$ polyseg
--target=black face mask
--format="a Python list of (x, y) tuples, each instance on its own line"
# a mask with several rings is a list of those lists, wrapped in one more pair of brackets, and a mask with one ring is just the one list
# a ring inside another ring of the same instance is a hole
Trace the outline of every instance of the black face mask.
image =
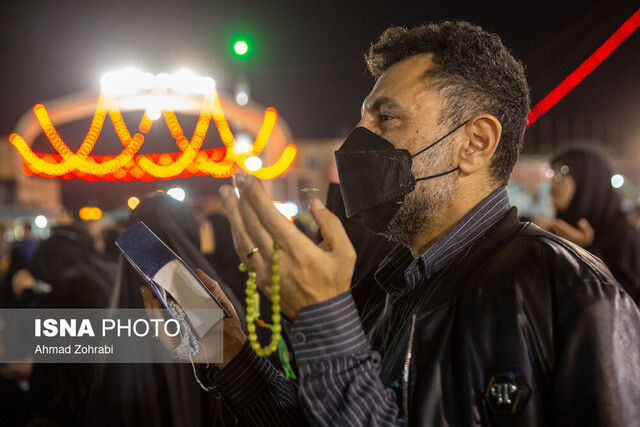
[(446, 175), (458, 170), (458, 167), (438, 174), (416, 179), (412, 172), (412, 158), (430, 149), (464, 125), (464, 122), (430, 145), (412, 156), (407, 149), (396, 149), (392, 143), (363, 127), (357, 127), (351, 132), (335, 155), (342, 194), (348, 218), (354, 218), (374, 232), (383, 232), (401, 206), (405, 196), (415, 189), (416, 182)]

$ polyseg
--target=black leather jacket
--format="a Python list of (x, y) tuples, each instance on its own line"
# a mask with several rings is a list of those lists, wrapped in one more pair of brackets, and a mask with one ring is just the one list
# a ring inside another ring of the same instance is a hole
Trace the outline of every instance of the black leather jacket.
[[(529, 223), (519, 223), (515, 207), (480, 239), (433, 278), (404, 297), (394, 301), (376, 286), (371, 272), (353, 291), (373, 348), (382, 354), (383, 382), (385, 369), (401, 376), (402, 394), (399, 398), (410, 425), (514, 425), (537, 426), (560, 425), (640, 425), (640, 313), (632, 299), (624, 292), (601, 261), (586, 251)], [(389, 321), (397, 323), (389, 331)], [(362, 283), (375, 284), (367, 289)]]

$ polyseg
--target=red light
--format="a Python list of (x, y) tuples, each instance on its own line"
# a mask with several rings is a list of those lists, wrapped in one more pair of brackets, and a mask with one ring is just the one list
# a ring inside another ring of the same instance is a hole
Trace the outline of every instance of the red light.
[(638, 9), (624, 24), (583, 63), (544, 98), (532, 108), (528, 115), (528, 120), (527, 127), (530, 126), (563, 98), (614, 51), (620, 44), (640, 26), (640, 9)]

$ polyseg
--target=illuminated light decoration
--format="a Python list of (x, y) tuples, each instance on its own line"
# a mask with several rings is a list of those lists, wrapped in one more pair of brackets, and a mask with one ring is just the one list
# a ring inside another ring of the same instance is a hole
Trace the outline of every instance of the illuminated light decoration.
[(239, 155), (244, 155), (249, 154), (252, 150), (253, 146), (253, 142), (248, 135), (244, 134), (240, 134), (235, 140), (234, 147), (233, 145), (234, 154)]
[(140, 202), (139, 198), (133, 196), (129, 198), (127, 202), (128, 207), (133, 210), (138, 206)]
[[(138, 164), (142, 170), (158, 178), (169, 178), (177, 176), (191, 164), (196, 158), (208, 130), (213, 108), (212, 105), (213, 100), (206, 96), (204, 98), (200, 116), (196, 125), (194, 135), (191, 141), (187, 142), (186, 138), (178, 138), (177, 141), (178, 146), (183, 152), (176, 161), (162, 164), (155, 163), (146, 156), (141, 157)], [(181, 134), (182, 132), (178, 121), (174, 114), (172, 120)]]
[(149, 112), (145, 110), (145, 113), (139, 125), (139, 129), (141, 133), (145, 134), (149, 132), (152, 125), (155, 119), (149, 116)]
[[(188, 143), (186, 139), (174, 113), (170, 111), (163, 111), (164, 117), (171, 134), (178, 143), (178, 145), (183, 151)], [(182, 145), (180, 144), (183, 140)]]
[[(79, 178), (90, 181), (100, 180), (111, 181), (130, 181), (134, 180), (151, 181), (158, 178), (147, 173), (140, 168), (137, 163), (142, 156), (136, 155), (129, 163), (112, 173), (100, 176), (78, 171), (72, 171), (67, 174), (60, 175), (61, 178), (66, 179)], [(225, 156), (226, 148), (214, 148), (216, 149), (200, 150), (197, 155), (202, 155), (204, 160), (215, 162)], [(202, 176), (211, 175), (198, 169), (195, 162), (176, 177), (185, 178), (192, 176)], [(182, 153), (177, 152), (175, 153), (149, 154), (143, 156), (150, 158), (155, 163), (161, 163), (160, 156), (167, 154), (172, 161), (176, 160)], [(50, 175), (39, 173), (31, 169), (29, 165), (23, 165), (23, 172), (30, 176), (56, 177), (59, 175)], [(41, 153), (34, 153), (37, 157), (50, 158), (49, 162), (58, 162), (63, 159), (59, 154)], [(99, 163), (113, 158), (115, 156), (95, 155), (90, 157)]]
[[(120, 168), (130, 161), (143, 143), (144, 139), (141, 134), (136, 134), (132, 139), (132, 143), (127, 146), (117, 157), (107, 159), (107, 156), (103, 157), (105, 161), (101, 163), (96, 162), (94, 157), (83, 158), (69, 150), (66, 146), (59, 151), (63, 161), (56, 163), (50, 163), (45, 161), (39, 157), (32, 151), (23, 138), (16, 134), (12, 134), (9, 138), (10, 142), (14, 145), (23, 158), (23, 161), (28, 164), (29, 168), (38, 175), (61, 176), (73, 171), (99, 176), (105, 175), (113, 172)], [(63, 141), (58, 137), (58, 141)]]
[(184, 201), (184, 200), (186, 196), (185, 192), (182, 188), (176, 187), (167, 190), (167, 194), (175, 199), (179, 201)]
[(249, 156), (251, 157), (246, 158), (244, 162), (244, 165), (246, 169), (252, 172), (254, 172), (258, 170), (262, 167), (262, 161), (259, 157), (253, 156)]
[(148, 119), (152, 120), (156, 120), (160, 118), (162, 115), (161, 109), (156, 106), (154, 106), (147, 109), (145, 115)]
[(42, 229), (46, 228), (46, 227), (48, 223), (47, 218), (43, 215), (38, 215), (35, 219), (35, 224), (38, 228)]
[(532, 108), (528, 115), (527, 128), (535, 122), (555, 105), (574, 88), (596, 68), (636, 30), (640, 25), (640, 9), (638, 9), (630, 18), (583, 63), (536, 105)]
[(247, 93), (242, 91), (240, 92), (238, 92), (235, 96), (236, 103), (239, 105), (244, 106), (248, 103), (249, 99), (249, 97)]
[[(187, 71), (178, 72), (171, 76), (163, 74), (156, 76), (132, 70), (125, 70), (124, 74), (112, 73), (103, 77), (103, 86), (89, 130), (79, 149), (74, 153), (64, 142), (55, 129), (44, 106), (38, 103), (33, 110), (42, 130), (58, 154), (33, 152), (23, 137), (14, 132), (8, 138), (23, 158), (25, 174), (67, 179), (78, 178), (90, 181), (96, 180), (119, 181), (166, 179), (196, 175), (211, 175), (215, 177), (229, 177), (236, 173), (239, 166), (247, 172), (263, 179), (272, 179), (284, 173), (294, 160), (297, 152), (295, 145), (287, 145), (280, 157), (274, 164), (251, 171), (244, 167), (245, 160), (252, 156), (257, 157), (263, 150), (274, 129), (277, 119), (277, 111), (270, 107), (266, 109), (261, 127), (254, 141), (249, 148), (238, 152), (234, 149), (235, 140), (225, 116), (213, 79), (198, 77)], [(159, 101), (146, 109), (138, 127), (141, 133), (131, 136), (123, 119), (116, 100), (112, 95), (152, 89), (156, 92), (165, 88), (183, 92), (203, 94), (200, 115), (191, 141), (187, 139), (174, 112)], [(137, 154), (156, 117), (163, 115), (180, 152), (142, 155)], [(124, 147), (122, 152), (114, 156), (90, 156), (108, 113), (116, 132)], [(201, 150), (212, 118), (225, 148)], [(131, 82), (126, 83), (124, 89), (117, 89), (117, 82), (124, 80), (126, 76), (131, 76)]]
[(236, 86), (234, 96), (236, 103), (241, 106), (244, 106), (248, 104), (250, 98), (249, 91), (249, 84), (243, 81), (239, 81)]
[(122, 70), (113, 72), (106, 73), (101, 80), (101, 86), (105, 94), (112, 96), (122, 95), (139, 91), (148, 90), (152, 89), (156, 84), (156, 77), (149, 73), (145, 73), (134, 68), (127, 68)]
[(240, 56), (245, 55), (248, 51), (248, 46), (247, 42), (243, 40), (238, 40), (240, 41), (235, 42), (233, 48), (235, 53)]
[(278, 176), (286, 171), (297, 155), (297, 147), (292, 144), (286, 146), (280, 158), (271, 166), (263, 167), (257, 171), (251, 171), (243, 167), (243, 170), (248, 173), (254, 175), (260, 179), (269, 179)]
[(80, 219), (87, 221), (95, 220), (99, 220), (102, 216), (102, 212), (100, 208), (94, 207), (84, 207), (79, 210), (79, 215)]
[(265, 146), (267, 141), (273, 130), (276, 123), (277, 117), (277, 113), (275, 109), (271, 107), (266, 109), (262, 127), (256, 137), (254, 142), (252, 151), (252, 155), (256, 156), (260, 154), (263, 150)]
[(623, 176), (619, 174), (616, 174), (611, 177), (611, 184), (613, 188), (621, 188), (624, 184), (625, 181)]

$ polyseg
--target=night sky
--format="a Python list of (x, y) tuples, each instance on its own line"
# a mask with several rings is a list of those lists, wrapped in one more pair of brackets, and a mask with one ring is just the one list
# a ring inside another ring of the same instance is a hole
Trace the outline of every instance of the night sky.
[[(640, 6), (639, 1), (474, 1), (368, 2), (332, 1), (315, 2), (177, 1), (4, 1), (0, 15), (2, 36), (0, 94), (0, 134), (11, 134), (21, 115), (37, 103), (75, 92), (90, 90), (98, 92), (102, 73), (132, 65), (151, 73), (171, 72), (184, 67), (216, 79), (218, 90), (232, 92), (237, 75), (245, 74), (250, 84), (252, 98), (261, 104), (274, 106), (289, 124), (295, 138), (344, 137), (358, 120), (361, 102), (371, 88), (373, 80), (366, 72), (362, 54), (386, 27), (393, 25), (412, 26), (431, 21), (450, 19), (468, 20), (500, 35), (504, 42), (525, 65), (535, 104), (592, 53)], [(538, 125), (550, 127), (560, 120), (576, 118), (588, 123), (603, 123), (608, 130), (606, 143), (615, 151), (640, 141), (640, 29), (576, 89), (536, 125), (531, 128), (528, 152), (541, 152), (559, 146), (563, 141), (540, 141)], [(239, 61), (231, 55), (231, 39), (238, 34), (245, 34), (253, 40), (255, 50), (250, 59)]]

